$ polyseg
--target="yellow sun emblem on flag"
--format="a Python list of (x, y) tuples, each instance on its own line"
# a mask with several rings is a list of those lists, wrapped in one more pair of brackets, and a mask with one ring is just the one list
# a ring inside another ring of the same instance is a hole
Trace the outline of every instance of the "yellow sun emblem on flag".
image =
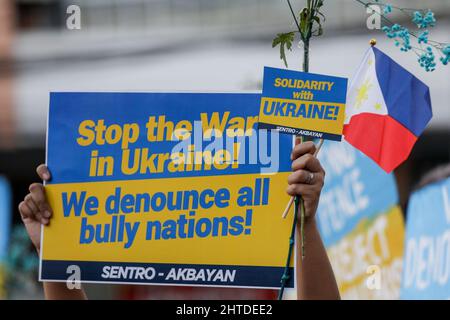
[(360, 108), (364, 102), (368, 99), (368, 93), (371, 88), (372, 88), (372, 84), (370, 83), (370, 79), (366, 79), (359, 89), (358, 90), (356, 100), (356, 108)]

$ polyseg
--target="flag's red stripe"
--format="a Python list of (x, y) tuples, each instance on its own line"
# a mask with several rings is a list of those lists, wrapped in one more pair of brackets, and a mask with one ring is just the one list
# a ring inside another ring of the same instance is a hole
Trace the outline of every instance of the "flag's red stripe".
[(349, 124), (344, 126), (344, 135), (346, 140), (373, 160), (388, 173), (395, 169), (400, 164), (407, 159), (414, 145), (417, 140), (416, 136), (401, 124), (388, 115), (383, 115), (368, 113), (362, 113), (352, 116)]

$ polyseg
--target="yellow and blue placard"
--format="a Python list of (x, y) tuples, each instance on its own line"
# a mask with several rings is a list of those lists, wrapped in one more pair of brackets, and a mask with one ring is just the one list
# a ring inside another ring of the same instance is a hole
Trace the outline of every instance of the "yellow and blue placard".
[(318, 223), (320, 232), (328, 253), (339, 288), (342, 299), (398, 299), (400, 292), (400, 282), (402, 273), (404, 230), (403, 216), (398, 203), (398, 196), (394, 175), (386, 173), (362, 153), (347, 143), (329, 142), (323, 146), (320, 156), (322, 164), (326, 172), (326, 183), (322, 191), (317, 216)]
[[(285, 245), (289, 238), (291, 222), (278, 217), (289, 197), (285, 194), (286, 180), (290, 170), (290, 159), (284, 156), (291, 148), (291, 138), (274, 131), (256, 130), (260, 95), (243, 93), (51, 93), (50, 100), (47, 147), (47, 163), (53, 178), (46, 186), (46, 194), (54, 212), (50, 225), (43, 229), (40, 276), (41, 281), (64, 281), (77, 275), (74, 270), (79, 270), (80, 282), (224, 286), (266, 288), (279, 287), (286, 256)], [(293, 288), (294, 278), (287, 285)]]
[(330, 140), (341, 141), (345, 116), (345, 109), (347, 85), (347, 79), (343, 78), (289, 70), (265, 67), (264, 71), (263, 92), (261, 100), (259, 118), (259, 128), (268, 129), (275, 129), (283, 133)]
[(408, 205), (405, 248), (401, 294), (401, 298), (406, 300), (437, 299), (450, 300), (450, 177), (428, 185), (414, 192), (410, 198)]

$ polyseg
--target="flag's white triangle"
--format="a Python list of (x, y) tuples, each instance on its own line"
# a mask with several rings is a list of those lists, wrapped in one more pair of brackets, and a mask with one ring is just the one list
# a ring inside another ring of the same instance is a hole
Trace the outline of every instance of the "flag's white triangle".
[(345, 124), (349, 123), (352, 116), (362, 113), (370, 113), (384, 115), (388, 115), (388, 110), (379, 84), (376, 71), (376, 63), (374, 51), (371, 47), (367, 52), (362, 62), (352, 80), (349, 87), (347, 94), (346, 111)]

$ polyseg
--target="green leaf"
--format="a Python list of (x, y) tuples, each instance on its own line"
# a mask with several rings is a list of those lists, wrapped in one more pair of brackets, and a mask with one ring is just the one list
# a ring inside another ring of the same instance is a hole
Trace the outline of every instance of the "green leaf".
[(288, 67), (288, 65), (286, 57), (286, 49), (290, 51), (292, 50), (292, 43), (294, 40), (295, 36), (295, 32), (291, 32), (287, 33), (281, 33), (277, 34), (276, 38), (273, 39), (272, 46), (274, 49), (276, 46), (280, 46), (280, 59), (282, 59), (286, 67)]
[(316, 17), (313, 17), (314, 22), (315, 21), (317, 25), (317, 29), (315, 31), (314, 36), (321, 36), (323, 33), (323, 29), (320, 18), (318, 16), (314, 16)]
[(315, 11), (317, 12), (317, 14), (321, 16), (322, 19), (325, 23), (326, 19), (326, 18), (324, 14), (319, 10)]
[(314, 22), (315, 20), (317, 24), (320, 25), (321, 23), (320, 18), (318, 16), (314, 16), (313, 18)]
[(308, 8), (304, 8), (300, 14), (300, 26), (302, 37), (304, 40), (307, 36), (309, 31), (308, 29), (310, 21), (309, 20), (309, 13)]

